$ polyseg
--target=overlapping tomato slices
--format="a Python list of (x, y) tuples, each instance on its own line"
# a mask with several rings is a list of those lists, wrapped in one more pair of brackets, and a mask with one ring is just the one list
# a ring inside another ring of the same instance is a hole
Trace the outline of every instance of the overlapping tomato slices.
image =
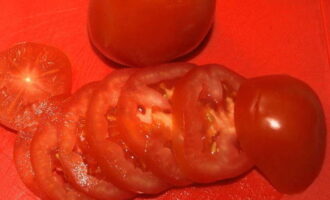
[(245, 173), (252, 168), (252, 164), (240, 147), (237, 137), (234, 122), (234, 109), (236, 94), (244, 78), (222, 66), (216, 65), (199, 66), (187, 63), (173, 63), (142, 69), (123, 69), (112, 72), (104, 80), (86, 85), (69, 97), (64, 95), (48, 99), (32, 104), (26, 109), (15, 116), (15, 123), (19, 133), (15, 148), (15, 160), (18, 171), (24, 183), (37, 195), (43, 199), (58, 200), (94, 199), (107, 200), (124, 200), (133, 198), (138, 194), (157, 194), (174, 187), (180, 187), (198, 183), (207, 183), (236, 177)]
[(237, 137), (234, 121), (234, 109), (235, 97), (241, 83), (244, 79), (235, 73), (219, 65), (208, 65), (195, 68), (179, 81), (175, 88), (172, 100), (173, 112), (173, 149), (180, 166), (190, 179), (197, 182), (206, 183), (235, 177), (252, 168), (252, 164), (245, 154), (240, 148)]
[(57, 115), (59, 111), (59, 105), (68, 97), (65, 95), (59, 95), (61, 96), (56, 96), (49, 99), (38, 102), (31, 105), (26, 108), (20, 115), (15, 118), (21, 122), (17, 128), (19, 128), (18, 135), (15, 143), (14, 150), (14, 159), (18, 173), (22, 180), (25, 185), (34, 193), (38, 196), (42, 198), (46, 198), (46, 194), (40, 188), (36, 180), (34, 171), (32, 167), (30, 150), (31, 144), (32, 139), (34, 135), (38, 128), (40, 121), (45, 120), (53, 121), (54, 122), (58, 120)]
[(115, 186), (111, 183), (105, 180), (105, 176), (100, 169), (96, 160), (91, 153), (90, 147), (86, 140), (86, 116), (88, 107), (93, 93), (99, 83), (91, 83), (78, 90), (65, 104), (63, 109), (64, 117), (63, 122), (58, 129), (58, 137), (59, 141), (58, 146), (58, 154), (64, 174), (75, 187), (89, 195), (97, 199), (103, 200), (114, 199), (122, 200), (130, 198), (134, 196), (134, 194), (120, 189)]
[(166, 64), (155, 67), (142, 69), (134, 74), (128, 81), (123, 90), (119, 99), (117, 115), (119, 127), (123, 136), (124, 136), (128, 146), (135, 152), (138, 157), (142, 159), (151, 170), (168, 182), (177, 186), (181, 186), (189, 184), (190, 182), (179, 168), (172, 153), (171, 143), (172, 135), (172, 111), (171, 100), (174, 87), (177, 80), (185, 75), (191, 69), (196, 66), (188, 63), (176, 63), (174, 64)]
[(114, 72), (107, 77), (96, 91), (93, 96), (88, 113), (87, 128), (88, 126), (87, 139), (94, 153), (94, 154), (108, 178), (121, 187), (133, 192), (140, 193), (154, 194), (163, 191), (169, 187), (169, 185), (152, 173), (141, 159), (131, 152), (118, 129), (117, 114), (117, 104), (120, 93), (127, 80), (135, 71), (131, 70), (123, 70)]
[(18, 130), (17, 125), (22, 122), (14, 119), (24, 111), (26, 106), (49, 98), (58, 95), (65, 94), (69, 94), (71, 89), (71, 65), (66, 55), (62, 52), (54, 47), (33, 43), (20, 43), (7, 50), (0, 53), (0, 123), (12, 129)]

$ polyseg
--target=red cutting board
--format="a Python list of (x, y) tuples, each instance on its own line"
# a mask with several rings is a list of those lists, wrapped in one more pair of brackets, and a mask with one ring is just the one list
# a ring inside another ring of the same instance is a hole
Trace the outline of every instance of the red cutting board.
[[(186, 58), (198, 64), (221, 63), (248, 77), (266, 74), (281, 73), (289, 74), (305, 81), (313, 87), (319, 95), (324, 106), (327, 118), (330, 119), (330, 89), (329, 85), (330, 79), (329, 53), (330, 39), (330, 0), (269, 0), (265, 1), (255, 0), (218, 0), (215, 26), (206, 44), (200, 48), (197, 53)], [(49, 44), (58, 47), (68, 54), (73, 66), (73, 81), (74, 90), (88, 82), (100, 79), (112, 71), (112, 67), (101, 60), (93, 51), (88, 40), (86, 29), (86, 24), (88, 0), (12, 0), (14, 1), (0, 0), (0, 51), (5, 49), (18, 42), (25, 41), (30, 41)], [(235, 182), (213, 184), (205, 187), (193, 187), (171, 191), (151, 199), (167, 200), (279, 200), (330, 200), (330, 194), (330, 141), (328, 136), (326, 159), (320, 175), (314, 183), (305, 191), (299, 194), (290, 196), (279, 194), (255, 171)], [(29, 200), (36, 199), (24, 186), (18, 178), (13, 162), (13, 145), (15, 138), (14, 134), (0, 127), (0, 200)], [(330, 128), (330, 120), (326, 123)]]

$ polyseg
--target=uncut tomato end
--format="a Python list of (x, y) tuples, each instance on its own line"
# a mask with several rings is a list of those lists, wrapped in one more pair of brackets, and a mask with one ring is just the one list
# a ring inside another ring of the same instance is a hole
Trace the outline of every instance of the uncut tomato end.
[(326, 127), (322, 106), (316, 94), (308, 85), (301, 81), (286, 75), (273, 75), (250, 79), (244, 82), (238, 92), (235, 110), (235, 121), (239, 138), (242, 148), (253, 161), (261, 172), (279, 192), (290, 194), (301, 192), (311, 185), (318, 175), (321, 169), (325, 155)]

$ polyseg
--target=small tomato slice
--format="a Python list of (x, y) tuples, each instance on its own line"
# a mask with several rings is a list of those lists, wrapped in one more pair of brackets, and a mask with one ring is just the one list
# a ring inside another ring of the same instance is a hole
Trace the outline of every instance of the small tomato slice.
[(20, 43), (5, 51), (0, 53), (0, 123), (12, 129), (16, 129), (16, 124), (13, 122), (15, 117), (23, 111), (25, 106), (30, 104), (53, 96), (70, 93), (71, 87), (71, 66), (69, 61), (65, 54), (56, 48), (40, 44), (32, 43)]
[(92, 198), (74, 189), (67, 179), (63, 173), (63, 170), (59, 160), (58, 149), (58, 129), (57, 131), (58, 122), (52, 122), (44, 120), (39, 126), (36, 132), (33, 137), (31, 144), (31, 160), (33, 169), (35, 173), (35, 177), (36, 181), (41, 189), (50, 199), (55, 200), (92, 200)]
[(176, 162), (172, 153), (171, 138), (172, 140), (172, 114), (173, 110), (171, 104), (173, 89), (176, 81), (183, 76), (196, 65), (185, 63), (174, 63), (172, 64), (166, 64), (155, 67), (151, 67), (142, 69), (133, 75), (128, 81), (121, 94), (118, 105), (118, 123), (122, 133), (125, 137), (128, 147), (134, 151), (139, 158), (143, 159), (149, 168), (155, 173), (171, 184), (179, 186), (190, 184), (190, 182), (182, 172)]
[(212, 182), (224, 179), (232, 178), (242, 174), (251, 169), (252, 165), (246, 154), (240, 150), (234, 123), (234, 107), (236, 94), (241, 83), (244, 79), (235, 73), (219, 65), (207, 65), (193, 69), (183, 78), (178, 83), (175, 88), (172, 100), (173, 110), (173, 120), (174, 128), (173, 145), (175, 155), (180, 166), (190, 179), (200, 183)]
[(63, 107), (63, 111), (65, 114), (63, 123), (59, 128), (59, 157), (64, 173), (75, 187), (96, 199), (105, 200), (113, 199), (120, 200), (132, 198), (135, 194), (119, 189), (111, 183), (105, 180), (105, 178), (93, 156), (91, 154), (89, 146), (86, 140), (86, 117), (87, 109), (93, 93), (99, 83), (91, 83), (86, 85), (77, 91), (68, 101)]
[(273, 75), (249, 79), (242, 84), (237, 96), (237, 100), (235, 106), (235, 119), (239, 140), (242, 148), (254, 162), (259, 169), (280, 192), (289, 193), (295, 193), (303, 190), (311, 184), (318, 174), (321, 168), (325, 152), (326, 132), (326, 128), (323, 110), (320, 102), (314, 91), (306, 84), (301, 81), (286, 75)]
[(23, 183), (35, 194), (39, 197), (46, 199), (46, 195), (40, 188), (35, 178), (35, 174), (32, 165), (30, 157), (30, 151), (31, 143), (33, 136), (36, 131), (41, 120), (50, 120), (54, 121), (58, 120), (55, 116), (59, 109), (59, 105), (67, 96), (60, 95), (52, 98), (35, 103), (27, 107), (22, 114), (16, 118), (20, 123), (19, 129), (14, 148), (14, 160), (17, 171)]
[(122, 134), (118, 130), (117, 118), (115, 116), (117, 109), (117, 104), (120, 93), (127, 80), (136, 70), (120, 70), (111, 73), (102, 83), (93, 95), (88, 112), (87, 123), (87, 139), (102, 169), (108, 177), (112, 181), (119, 186), (128, 190), (138, 193), (156, 194), (167, 189), (169, 185), (165, 183), (159, 178), (149, 171), (145, 166), (127, 147), (125, 142), (122, 138)]

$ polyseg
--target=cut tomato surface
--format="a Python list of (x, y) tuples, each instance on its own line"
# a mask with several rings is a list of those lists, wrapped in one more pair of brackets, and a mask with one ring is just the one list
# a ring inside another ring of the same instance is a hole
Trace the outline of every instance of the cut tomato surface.
[(71, 87), (71, 66), (69, 61), (65, 54), (56, 48), (40, 44), (32, 43), (20, 43), (5, 51), (0, 53), (0, 123), (12, 129), (17, 129), (13, 119), (23, 111), (25, 106), (38, 101), (46, 99), (53, 96), (70, 93)]
[(244, 152), (241, 151), (237, 137), (234, 121), (234, 111), (235, 97), (240, 85), (244, 78), (222, 66), (216, 65), (206, 65), (192, 70), (183, 78), (179, 82), (175, 88), (172, 100), (173, 110), (173, 147), (175, 155), (180, 166), (189, 178), (197, 182), (205, 183), (225, 179), (232, 178), (240, 175), (251, 169), (252, 164)]
[(41, 190), (35, 178), (35, 174), (31, 162), (31, 157), (30, 150), (32, 138), (36, 131), (41, 120), (48, 120), (57, 121), (56, 114), (59, 110), (59, 104), (67, 97), (64, 95), (60, 95), (46, 100), (35, 103), (27, 107), (21, 115), (14, 119), (19, 121), (18, 132), (14, 148), (14, 160), (17, 171), (23, 182), (30, 190), (38, 196), (42, 198), (46, 198), (46, 194)]
[(183, 186), (191, 183), (182, 172), (179, 168), (172, 153), (172, 108), (171, 103), (174, 86), (177, 80), (186, 74), (190, 70), (197, 66), (187, 63), (175, 63), (171, 64), (166, 64), (155, 67), (143, 68), (130, 77), (121, 94), (118, 105), (118, 123), (122, 134), (124, 134), (127, 144), (139, 157), (145, 161), (148, 167), (155, 173), (171, 184), (178, 186)]
[(138, 159), (128, 148), (119, 131), (116, 116), (118, 100), (121, 90), (129, 77), (136, 71), (134, 70), (119, 70), (112, 73), (102, 81), (102, 83), (93, 95), (88, 112), (87, 125), (87, 139), (103, 171), (105, 172), (109, 179), (114, 181), (114, 183), (123, 188), (138, 193), (156, 194), (169, 188), (169, 185), (156, 176), (146, 168), (145, 164)]
[(97, 199), (104, 200), (114, 199), (119, 200), (132, 198), (135, 194), (119, 189), (111, 183), (105, 180), (104, 175), (100, 169), (97, 162), (90, 151), (90, 148), (86, 140), (86, 117), (87, 109), (93, 93), (99, 83), (94, 82), (84, 86), (73, 95), (63, 107), (63, 111), (65, 114), (63, 123), (59, 128), (59, 148), (58, 152), (64, 173), (71, 183), (80, 190)]

